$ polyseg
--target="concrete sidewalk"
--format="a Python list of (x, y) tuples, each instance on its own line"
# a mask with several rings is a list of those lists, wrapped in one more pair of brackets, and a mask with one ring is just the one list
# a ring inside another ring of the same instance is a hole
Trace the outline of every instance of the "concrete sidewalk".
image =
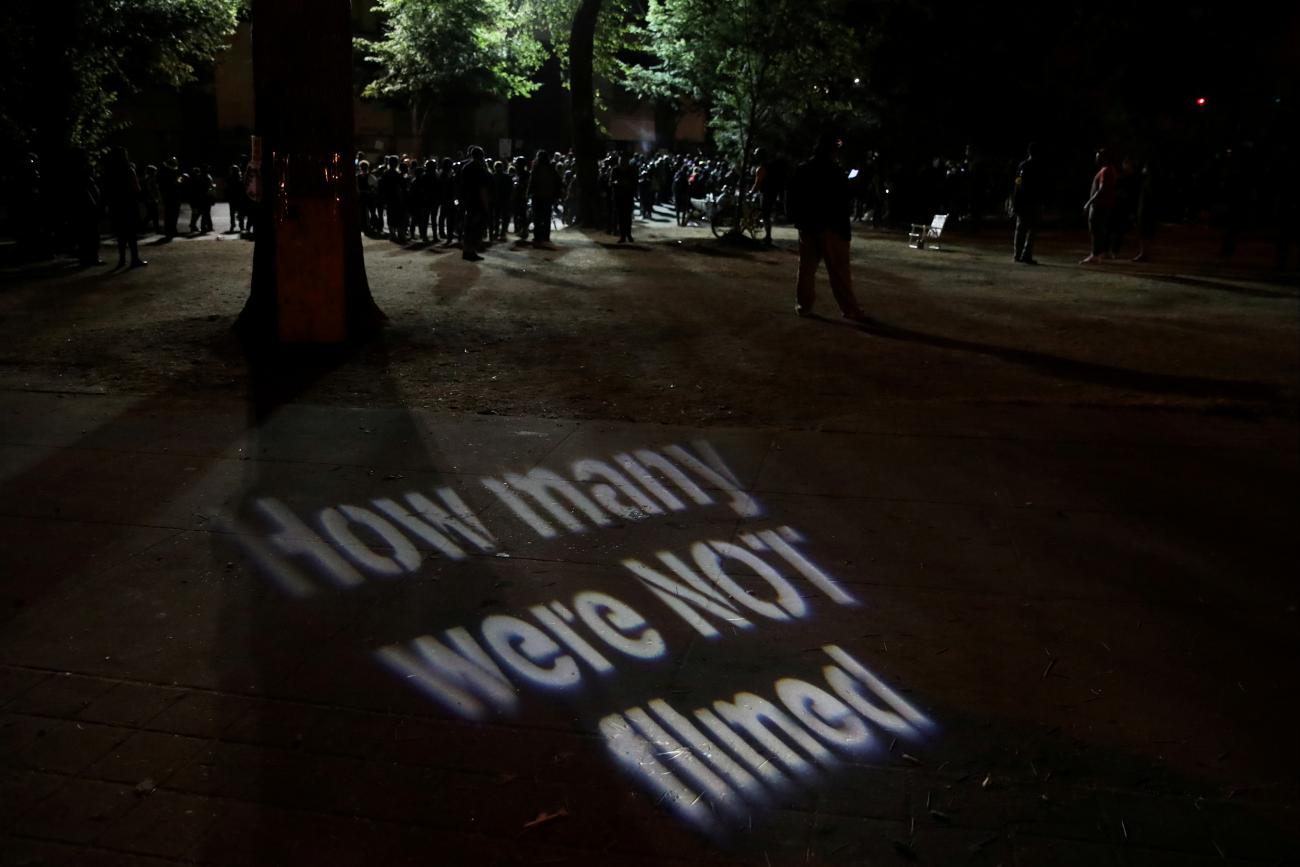
[(1161, 865), (1297, 863), (1297, 445), (1295, 424), (1151, 411), (882, 406), (878, 417), (838, 431), (693, 428), (407, 411), (10, 391), (0, 394), (0, 864), (872, 864)]

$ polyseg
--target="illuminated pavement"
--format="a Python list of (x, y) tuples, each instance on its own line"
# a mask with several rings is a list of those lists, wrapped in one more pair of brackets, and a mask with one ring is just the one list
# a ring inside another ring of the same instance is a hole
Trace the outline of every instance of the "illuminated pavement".
[(3, 626), (0, 630), (0, 862), (11, 864), (901, 863), (1041, 865), (1295, 863), (1297, 448), (1292, 424), (1151, 412), (1134, 417), (1078, 410), (894, 411), (857, 430), (802, 432), (622, 424), (286, 405), (253, 415), (242, 405), (13, 391), (2, 394)]

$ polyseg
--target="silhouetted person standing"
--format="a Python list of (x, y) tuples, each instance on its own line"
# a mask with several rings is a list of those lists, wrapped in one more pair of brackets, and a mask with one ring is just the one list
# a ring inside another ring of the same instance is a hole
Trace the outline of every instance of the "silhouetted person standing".
[(233, 164), (229, 167), (225, 180), (225, 195), (229, 208), (230, 224), (229, 233), (234, 234), (242, 232), (245, 220), (244, 213), (247, 207), (245, 202), (246, 196), (243, 189), (243, 173), (239, 164)]
[(514, 185), (512, 189), (512, 206), (514, 221), (514, 231), (519, 239), (524, 240), (528, 239), (530, 221), (528, 211), (529, 194), (528, 190), (531, 174), (527, 159), (523, 156), (518, 156), (514, 162), (515, 172)]
[(507, 170), (507, 164), (501, 161), (495, 161), (493, 165), (491, 201), (492, 209), (488, 234), (492, 240), (506, 241), (512, 210), (513, 180)]
[(1085, 204), (1091, 240), (1091, 253), (1080, 262), (1084, 264), (1101, 261), (1109, 236), (1111, 216), (1116, 204), (1118, 195), (1118, 180), (1116, 171), (1110, 163), (1109, 155), (1104, 148), (1098, 151), (1096, 155), (1097, 172), (1093, 178), (1090, 197)]
[(620, 153), (610, 176), (619, 239), (618, 243), (632, 242), (632, 224), (638, 177), (636, 169), (630, 164), (625, 153)]
[(405, 243), (407, 220), (405, 210), (405, 195), (403, 179), (400, 170), (400, 158), (394, 154), (387, 157), (386, 169), (378, 182), (378, 198), (387, 215), (388, 227), (391, 239), (399, 243)]
[(460, 181), (460, 202), (464, 215), (464, 228), (462, 238), (462, 259), (470, 261), (478, 261), (482, 259), (477, 250), (485, 230), (489, 211), (490, 177), (482, 148), (476, 145), (469, 148), (469, 156), (461, 170)]
[(559, 195), (561, 180), (558, 172), (552, 163), (550, 153), (539, 149), (529, 181), (528, 195), (532, 204), (532, 211), (534, 231), (534, 246), (542, 247), (549, 246), (554, 204)]
[(131, 255), (130, 268), (141, 267), (149, 264), (139, 256), (137, 237), (139, 218), (140, 184), (126, 149), (120, 146), (112, 151), (105, 167), (103, 180), (105, 197), (119, 253), (118, 268), (126, 267), (126, 255), (128, 248)]
[(458, 180), (454, 161), (449, 157), (444, 157), (440, 164), (439, 181), (440, 199), (437, 223), (438, 230), (437, 234), (444, 239), (446, 246), (451, 246), (459, 228), (457, 218), (457, 194)]
[(159, 192), (163, 205), (163, 221), (162, 232), (165, 238), (170, 239), (177, 235), (181, 195), (179, 165), (176, 156), (165, 160), (159, 170), (158, 177)]
[(824, 135), (819, 141), (811, 158), (797, 166), (790, 188), (790, 205), (799, 237), (799, 265), (796, 289), (796, 312), (803, 317), (813, 313), (816, 273), (821, 260), (825, 260), (833, 294), (845, 318), (863, 322), (867, 318), (860, 308), (853, 292), (849, 258), (851, 202), (851, 192), (846, 175), (836, 158), (840, 142), (836, 137)]
[(1033, 257), (1033, 248), (1041, 215), (1042, 199), (1042, 182), (1038, 165), (1034, 159), (1034, 143), (1029, 143), (1026, 158), (1018, 166), (1012, 198), (1012, 205), (1015, 224), (1013, 243), (1014, 258), (1016, 262), (1033, 265), (1039, 264)]
[(356, 164), (356, 173), (355, 177), (358, 193), (358, 205), (362, 232), (367, 234), (375, 232), (375, 189), (376, 183), (370, 171), (370, 162), (362, 157)]
[(188, 193), (191, 210), (189, 229), (191, 233), (205, 233), (213, 230), (211, 211), (213, 195), (213, 181), (206, 165), (193, 167), (188, 177)]
[[(429, 227), (431, 216), (435, 214), (438, 195), (437, 163), (430, 158), (423, 164), (415, 164), (413, 168), (414, 177), (411, 183), (410, 189), (412, 220), (412, 236), (417, 232), (422, 242), (429, 242)], [(437, 239), (436, 216), (434, 222), (434, 240)]]

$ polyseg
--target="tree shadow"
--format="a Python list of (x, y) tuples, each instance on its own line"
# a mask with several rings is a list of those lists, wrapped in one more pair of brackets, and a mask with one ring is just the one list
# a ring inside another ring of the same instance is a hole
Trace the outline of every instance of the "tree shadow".
[(49, 260), (4, 267), (0, 267), (0, 287), (15, 288), (25, 283), (43, 281), (93, 272), (108, 265), (83, 265), (72, 258), (55, 258)]
[(1282, 388), (1275, 384), (1151, 372), (1068, 358), (1034, 350), (997, 345), (927, 333), (873, 320), (863, 323), (843, 323), (876, 337), (986, 356), (1022, 366), (1058, 379), (1157, 394), (1168, 394), (1189, 397), (1272, 403), (1280, 403), (1283, 398)]
[(729, 244), (713, 238), (693, 239), (673, 239), (651, 242), (650, 246), (717, 258), (740, 259), (751, 259), (755, 253), (773, 249), (763, 246), (752, 248)]
[[(229, 582), (221, 599), (220, 628), (211, 641), (212, 667), (221, 677), (221, 693), (251, 704), (251, 709), (200, 762), (213, 779), (229, 780), (223, 793), (241, 802), (217, 820), (199, 848), (200, 861), (262, 865), (305, 863), (414, 863), (389, 853), (396, 841), (457, 863), (500, 863), (492, 853), (503, 846), (527, 853), (534, 837), (510, 837), (539, 811), (564, 805), (555, 792), (573, 784), (556, 766), (574, 755), (585, 768), (600, 754), (592, 724), (555, 726), (551, 713), (535, 704), (521, 717), (473, 724), (448, 713), (376, 662), (376, 649), (482, 619), (485, 610), (517, 611), (556, 592), (528, 578), (533, 567), (474, 550), (457, 561), (418, 541), (420, 563), (405, 575), (384, 575), (354, 562), (356, 584), (335, 583), (320, 561), (276, 547), (268, 502), (301, 520), (297, 539), (325, 532), (324, 514), (401, 500), (411, 490), (436, 498), (442, 488), (460, 492), (471, 509), (483, 515), (487, 508), (477, 474), (490, 461), (518, 462), (524, 453), (486, 451), (487, 428), (469, 420), (420, 415), (403, 408), (402, 382), (390, 373), (386, 335), (360, 348), (287, 352), (257, 350), (251, 356), (243, 473), (230, 500), (229, 523), (211, 542), (212, 562), (238, 563), (240, 580)], [(354, 363), (371, 372), (371, 404), (399, 408), (377, 409), (313, 406), (301, 400), (316, 385)], [(582, 787), (616, 793), (625, 785), (613, 767), (582, 780)], [(389, 541), (360, 529), (359, 544), (381, 557), (402, 556)], [(631, 839), (645, 832), (612, 807), (610, 819)], [(534, 442), (509, 433), (498, 443)], [(335, 546), (335, 557), (352, 554)]]
[[(1296, 292), (1274, 291), (1211, 278), (1172, 274), (1144, 274), (1136, 272), (1124, 272), (1129, 275), (1159, 282), (1168, 283), (1200, 289), (1204, 289), (1249, 297), (1296, 300), (1300, 295)], [(1275, 280), (1268, 282), (1284, 283), (1291, 282), (1275, 276)]]
[(635, 241), (622, 243), (616, 242), (597, 241), (596, 243), (600, 248), (613, 251), (653, 252), (654, 245), (643, 242)]

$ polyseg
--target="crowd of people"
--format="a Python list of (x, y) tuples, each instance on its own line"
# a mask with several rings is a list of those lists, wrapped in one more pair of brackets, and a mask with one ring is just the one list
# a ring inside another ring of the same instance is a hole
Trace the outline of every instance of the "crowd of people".
[[(189, 206), (188, 236), (215, 232), (212, 210), (220, 192), (210, 167), (204, 163), (183, 171), (177, 156), (139, 167), (123, 146), (111, 149), (97, 165), (84, 153), (74, 155), (69, 166), (61, 165), (46, 173), (37, 154), (25, 154), (8, 184), (10, 225), (17, 242), (31, 259), (61, 254), (74, 254), (83, 267), (107, 264), (100, 256), (99, 243), (105, 219), (118, 244), (118, 267), (143, 267), (149, 263), (139, 256), (138, 241), (152, 233), (165, 242), (181, 235), (181, 207)], [(252, 231), (253, 217), (243, 191), (247, 157), (232, 165), (224, 181), (224, 197), (229, 204), (231, 233), (247, 233)]]
[[(447, 246), (461, 246), (466, 258), (474, 258), (486, 243), (514, 238), (541, 246), (550, 245), (550, 231), (555, 223), (573, 224), (578, 210), (575, 160), (572, 154), (540, 149), (531, 160), (523, 155), (489, 161), (482, 149), (475, 146), (451, 156), (425, 158), (392, 154), (371, 158), (359, 151), (354, 158), (362, 230), (371, 235), (387, 237), (399, 244), (441, 242)], [(675, 209), (679, 226), (704, 216), (691, 203), (717, 197), (736, 186), (740, 174), (725, 160), (703, 155), (639, 154), (613, 150), (598, 162), (596, 199), (607, 230), (622, 243), (633, 242), (632, 225), (637, 212), (643, 220), (655, 219), (656, 208)]]
[(441, 242), (446, 246), (461, 246), (464, 259), (477, 260), (484, 244), (506, 240), (512, 228), (517, 238), (541, 247), (550, 246), (550, 232), (557, 202), (561, 202), (572, 183), (571, 160), (541, 149), (531, 161), (525, 156), (489, 162), (482, 147), (474, 146), (453, 156), (419, 158), (406, 155), (389, 155), (370, 160), (364, 152), (357, 152), (354, 161), (361, 230), (373, 236), (385, 236), (399, 244)]
[[(180, 236), (182, 207), (188, 206), (188, 235), (214, 232), (212, 205), (222, 199), (229, 205), (229, 232), (253, 238), (256, 212), (247, 193), (253, 173), (246, 155), (234, 160), (219, 176), (205, 163), (184, 170), (177, 156), (140, 167), (119, 147), (96, 166), (84, 155), (44, 176), (37, 155), (27, 155), (8, 178), (10, 225), (21, 247), (36, 256), (73, 252), (84, 266), (100, 264), (98, 234), (106, 218), (118, 243), (119, 267), (143, 267), (137, 240), (153, 232), (162, 242)], [(361, 231), (402, 244), (439, 242), (461, 248), (465, 259), (476, 260), (488, 243), (508, 240), (549, 247), (554, 223), (575, 223), (578, 209), (575, 159), (571, 153), (542, 149), (533, 154), (491, 159), (477, 146), (442, 157), (355, 154), (354, 163)], [(1083, 209), (1092, 242), (1086, 265), (1124, 256), (1147, 261), (1158, 221), (1210, 221), (1221, 229), (1220, 256), (1232, 256), (1241, 229), (1251, 216), (1268, 221), (1278, 236), (1279, 268), (1285, 263), (1296, 229), (1295, 176), (1259, 172), (1250, 154), (1226, 149), (1189, 187), (1187, 176), (1102, 149)], [(968, 146), (958, 156), (889, 164), (874, 150), (839, 159), (846, 176), (850, 217), (878, 228), (926, 221), (939, 212), (970, 231), (990, 216), (1014, 220), (1013, 251), (1017, 262), (1035, 264), (1034, 241), (1045, 210), (1065, 211), (1082, 183), (1066, 184), (1060, 161), (1028, 153), (1020, 162), (984, 159)], [(793, 162), (759, 149), (740, 164), (702, 151), (684, 153), (611, 150), (598, 162), (596, 204), (605, 229), (621, 243), (633, 242), (634, 219), (675, 219), (679, 227), (708, 219), (713, 208), (736, 192), (751, 194), (760, 206), (765, 239), (770, 243), (772, 222), (790, 219), (788, 188), (795, 175)]]

